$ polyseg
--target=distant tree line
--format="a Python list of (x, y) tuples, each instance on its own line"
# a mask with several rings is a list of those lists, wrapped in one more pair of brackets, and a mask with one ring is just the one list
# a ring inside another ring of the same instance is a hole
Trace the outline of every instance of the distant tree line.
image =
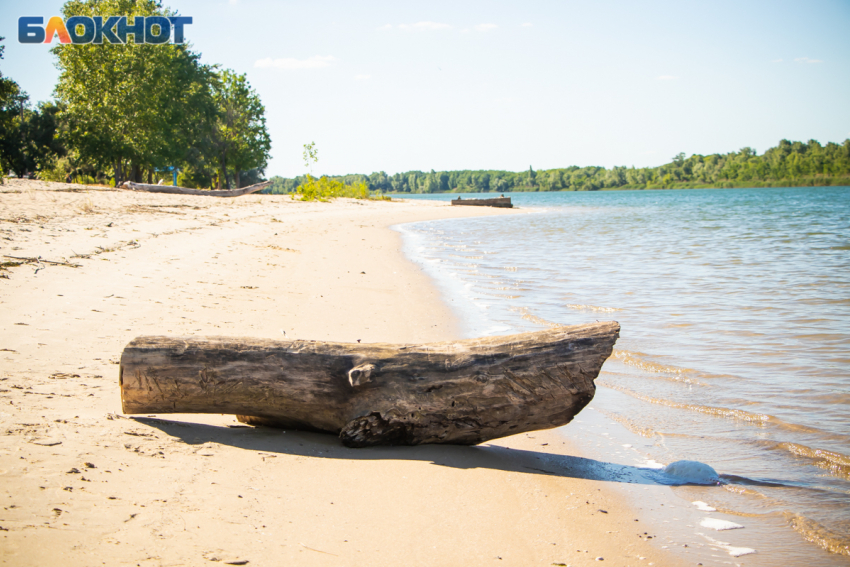
[[(371, 191), (390, 193), (488, 192), (529, 191), (590, 191), (612, 189), (641, 189), (829, 185), (850, 185), (850, 139), (841, 144), (829, 143), (824, 146), (813, 139), (806, 143), (781, 140), (778, 145), (759, 155), (749, 147), (728, 154), (694, 155), (688, 157), (683, 153), (676, 155), (671, 162), (657, 167), (645, 168), (580, 166), (536, 171), (531, 168), (520, 172), (494, 170), (430, 171), (412, 171), (391, 175), (381, 172), (334, 177), (349, 183), (359, 181), (366, 183)], [(300, 176), (293, 178), (274, 177), (269, 193), (293, 193), (306, 178)]]
[[(55, 90), (56, 100), (33, 107), (16, 82), (0, 75), (0, 168), (6, 173), (49, 180), (118, 184), (126, 180), (156, 183), (160, 178), (170, 185), (175, 167), (178, 173), (178, 184), (188, 187), (241, 187), (260, 180), (267, 165), (271, 144), (265, 121), (265, 108), (243, 74), (200, 63), (200, 56), (184, 44), (139, 45), (103, 44), (68, 45), (58, 44), (52, 49), (61, 75)], [(68, 0), (63, 7), (63, 17), (117, 14), (132, 16), (175, 15), (155, 0)]]

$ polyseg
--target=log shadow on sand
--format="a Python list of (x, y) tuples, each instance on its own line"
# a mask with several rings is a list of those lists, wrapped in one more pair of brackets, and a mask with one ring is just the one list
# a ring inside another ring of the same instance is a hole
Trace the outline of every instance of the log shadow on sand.
[(510, 448), (492, 444), (471, 446), (455, 445), (382, 446), (361, 448), (349, 448), (342, 445), (335, 435), (291, 430), (282, 430), (269, 427), (231, 426), (219, 426), (145, 417), (131, 417), (132, 420), (160, 430), (167, 435), (189, 445), (200, 445), (211, 443), (264, 453), (328, 459), (351, 460), (426, 461), (439, 466), (461, 469), (482, 468), (510, 472), (632, 484), (658, 485), (657, 472), (650, 469), (555, 453)]

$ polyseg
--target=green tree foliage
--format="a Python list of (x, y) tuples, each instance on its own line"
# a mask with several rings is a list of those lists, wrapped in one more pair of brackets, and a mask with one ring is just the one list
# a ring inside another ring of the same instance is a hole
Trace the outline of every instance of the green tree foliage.
[[(65, 149), (57, 133), (58, 129), (57, 116), (59, 109), (55, 104), (43, 103), (34, 109), (30, 105), (28, 96), (13, 79), (3, 77), (0, 72), (0, 168), (2, 172), (11, 171), (19, 176), (36, 175), (51, 167), (56, 158), (65, 155)], [(5, 46), (0, 45), (0, 59), (3, 58)]]
[(28, 103), (25, 94), (20, 101), (20, 107), (11, 122), (11, 126), (4, 134), (2, 138), (2, 153), (11, 170), (19, 176), (41, 176), (42, 173), (51, 169), (57, 159), (65, 155), (66, 151), (58, 132), (59, 125), (57, 121), (58, 107), (51, 103), (42, 103), (33, 110)]
[[(128, 37), (128, 45), (101, 44), (69, 45), (59, 44), (53, 48), (60, 74), (56, 95), (63, 107), (61, 118), (68, 123), (68, 142), (77, 151), (79, 159), (102, 170), (111, 169), (117, 182), (127, 178), (140, 182), (144, 173), (150, 178), (152, 171), (187, 161), (187, 149), (201, 134), (215, 112), (209, 88), (213, 70), (199, 63), (199, 56), (183, 45), (134, 45)], [(70, 0), (62, 7), (65, 18), (77, 15), (125, 14), (131, 16), (169, 15), (158, 2), (151, 0)]]
[[(24, 101), (28, 98), (21, 90), (18, 84), (13, 80), (0, 74), (0, 170), (0, 175), (11, 169), (16, 170), (14, 163), (17, 151), (16, 144), (18, 137), (16, 132), (19, 126), (18, 120), (21, 115)], [(0, 45), (0, 61), (4, 56), (5, 46)], [(0, 41), (6, 39), (0, 36)]]
[[(364, 181), (371, 191), (389, 193), (466, 192), (550, 191), (587, 191), (617, 189), (656, 189), (671, 188), (850, 185), (850, 139), (841, 144), (829, 143), (823, 146), (813, 139), (805, 143), (784, 140), (760, 156), (752, 148), (746, 147), (737, 152), (704, 156), (679, 154), (669, 163), (655, 168), (614, 167), (610, 169), (595, 166), (581, 167), (576, 166), (547, 170), (514, 172), (494, 170), (480, 171), (469, 170), (436, 172), (410, 171), (391, 175), (379, 171), (370, 175), (359, 174), (334, 177), (344, 182)], [(304, 182), (304, 178), (287, 179), (274, 177), (270, 193), (292, 193)]]
[(318, 162), (318, 150), (314, 141), (303, 145), (303, 152), (302, 156), (304, 161), (305, 167), (312, 174), (312, 166)]
[[(245, 178), (258, 179), (266, 166), (271, 145), (265, 122), (264, 107), (244, 76), (200, 63), (200, 56), (184, 44), (135, 44), (128, 36), (128, 44), (57, 45), (53, 49), (60, 72), (56, 93), (61, 109), (58, 117), (67, 131), (67, 143), (76, 161), (99, 171), (109, 172), (117, 184), (125, 179), (142, 181), (175, 166), (181, 171), (179, 182), (195, 187), (241, 185)], [(63, 16), (120, 14), (130, 16), (175, 15), (155, 0), (68, 0), (63, 8)]]
[(236, 187), (240, 187), (240, 172), (253, 169), (262, 169), (266, 167), (271, 145), (264, 114), (265, 110), (256, 92), (250, 87), (244, 74), (240, 75), (225, 69), (213, 83), (213, 98), (218, 111), (215, 120), (214, 144), (219, 157), (220, 171), (226, 176), (232, 170)]

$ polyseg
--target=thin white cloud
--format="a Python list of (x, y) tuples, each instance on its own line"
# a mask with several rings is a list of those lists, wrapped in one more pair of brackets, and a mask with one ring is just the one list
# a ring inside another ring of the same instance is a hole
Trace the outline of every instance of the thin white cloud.
[(367, 80), (371, 78), (371, 75), (367, 74), (358, 74), (354, 76), (355, 80)]
[(448, 24), (428, 21), (423, 21), (412, 24), (399, 24), (399, 29), (407, 30), (428, 31), (446, 30), (451, 28), (452, 26)]
[(391, 24), (385, 24), (385, 25), (378, 28), (376, 29), (381, 30), (389, 30), (393, 28), (393, 25)]
[(521, 27), (531, 27), (534, 25), (531, 23), (526, 22), (526, 23), (521, 24)]
[(814, 64), (815, 63), (821, 63), (824, 61), (816, 59), (811, 59), (807, 57), (800, 57), (794, 59), (795, 62), (806, 63)]
[(499, 27), (498, 26), (498, 25), (490, 23), (482, 23), (484, 24), (479, 24), (475, 26), (474, 27), (475, 30), (481, 32), (486, 32), (491, 31)]
[(770, 62), (774, 63), (779, 63), (783, 62), (783, 59), (779, 58), (781, 59), (775, 59)]
[(675, 80), (676, 78), (675, 76), (669, 75), (662, 75), (657, 77), (657, 80), (666, 81)]
[(273, 59), (269, 57), (255, 61), (254, 66), (260, 68), (275, 68), (288, 70), (307, 69), (321, 68), (330, 66), (337, 59), (331, 55), (323, 56), (315, 55), (306, 59), (284, 58)]

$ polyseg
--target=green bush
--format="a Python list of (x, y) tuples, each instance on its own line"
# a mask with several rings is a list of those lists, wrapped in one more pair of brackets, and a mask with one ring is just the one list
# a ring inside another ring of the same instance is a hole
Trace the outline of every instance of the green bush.
[(331, 199), (342, 197), (361, 199), (366, 199), (370, 198), (367, 184), (363, 182), (357, 182), (347, 185), (341, 181), (332, 179), (326, 176), (317, 179), (308, 174), (306, 177), (306, 181), (297, 187), (297, 193), (302, 201), (327, 201)]

